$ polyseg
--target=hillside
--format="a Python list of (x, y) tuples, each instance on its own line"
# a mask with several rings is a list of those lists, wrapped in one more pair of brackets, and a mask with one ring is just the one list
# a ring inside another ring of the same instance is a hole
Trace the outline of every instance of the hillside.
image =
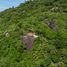
[[(32, 0), (28, 1), (19, 5), (18, 7), (14, 8), (14, 7), (7, 9), (4, 11), (0, 12), (0, 67), (67, 67), (67, 0)], [(35, 32), (38, 37), (35, 41), (33, 45), (32, 50), (29, 50), (25, 49), (25, 46), (22, 42), (20, 38), (22, 36), (29, 32), (30, 31)]]

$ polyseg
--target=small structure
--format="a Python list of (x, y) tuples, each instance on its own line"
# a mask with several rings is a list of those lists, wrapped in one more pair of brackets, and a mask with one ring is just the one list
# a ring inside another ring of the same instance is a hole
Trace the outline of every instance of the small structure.
[(30, 32), (28, 33), (24, 36), (21, 36), (21, 39), (24, 44), (25, 44), (27, 49), (31, 49), (34, 41), (34, 40), (39, 36), (35, 35), (35, 33)]

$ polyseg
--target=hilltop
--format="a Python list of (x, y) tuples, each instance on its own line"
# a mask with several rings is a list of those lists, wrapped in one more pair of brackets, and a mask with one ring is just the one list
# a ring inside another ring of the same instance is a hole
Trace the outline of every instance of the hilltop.
[[(67, 67), (67, 0), (32, 0), (28, 1), (24, 2), (26, 3), (22, 3), (17, 7), (15, 8), (13, 7), (1, 12), (0, 13), (0, 67)], [(38, 36), (38, 37), (35, 41), (34, 43), (31, 51), (29, 51), (24, 48), (25, 46), (21, 41), (20, 36), (22, 36), (29, 32), (30, 31), (35, 32)]]

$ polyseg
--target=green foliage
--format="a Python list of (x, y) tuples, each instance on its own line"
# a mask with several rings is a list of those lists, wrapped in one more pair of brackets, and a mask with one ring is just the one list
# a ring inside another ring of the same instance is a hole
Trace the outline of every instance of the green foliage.
[[(56, 64), (62, 62), (62, 67), (67, 67), (67, 45), (66, 47), (67, 43), (67, 0), (35, 0), (31, 0), (29, 1), (28, 1), (15, 8), (10, 8), (2, 12), (0, 12), (0, 67), (56, 67)], [(35, 41), (33, 45), (33, 46), (32, 50), (26, 50), (26, 47), (22, 42), (20, 38), (23, 35), (30, 31), (30, 30), (34, 32), (39, 36)], [(50, 23), (51, 20), (54, 20), (56, 24), (57, 28), (56, 30), (51, 29), (47, 23)], [(10, 36), (6, 36), (6, 30), (9, 35)]]

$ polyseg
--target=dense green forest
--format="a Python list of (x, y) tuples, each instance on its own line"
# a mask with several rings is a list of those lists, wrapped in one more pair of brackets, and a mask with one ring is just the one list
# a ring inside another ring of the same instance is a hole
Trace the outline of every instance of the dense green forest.
[[(67, 0), (31, 0), (29, 1), (24, 2), (26, 3), (21, 3), (19, 6), (14, 8), (14, 7), (7, 9), (1, 12), (0, 13), (0, 67), (67, 67)], [(28, 50), (23, 47), (25, 47), (23, 43), (21, 41), (20, 36), (25, 34), (30, 31), (31, 31), (35, 32), (38, 36), (38, 37), (35, 41), (33, 45), (32, 50)]]

